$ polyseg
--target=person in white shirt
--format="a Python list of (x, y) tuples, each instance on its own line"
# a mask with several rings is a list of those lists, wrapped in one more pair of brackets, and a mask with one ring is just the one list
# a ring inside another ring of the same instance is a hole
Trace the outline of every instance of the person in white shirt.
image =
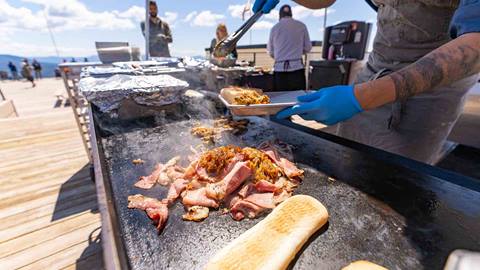
[(306, 89), (305, 69), (302, 58), (303, 54), (309, 52), (312, 47), (307, 28), (303, 23), (292, 18), (292, 11), (290, 5), (285, 5), (280, 8), (279, 15), (279, 22), (272, 28), (267, 48), (271, 57), (275, 59), (274, 69), (275, 91), (285, 91), (302, 90)]

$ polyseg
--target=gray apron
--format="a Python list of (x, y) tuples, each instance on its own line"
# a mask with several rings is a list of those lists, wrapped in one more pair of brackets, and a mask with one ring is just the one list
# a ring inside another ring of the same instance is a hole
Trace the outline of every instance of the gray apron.
[(167, 40), (162, 36), (170, 35), (167, 25), (161, 20), (155, 23), (149, 20), (150, 25), (149, 28), (150, 35), (149, 36), (149, 46), (150, 56), (155, 57), (170, 57), (170, 54)]
[[(466, 94), (476, 81), (479, 76), (475, 75), (456, 82), (450, 85), (439, 87), (415, 96), (402, 103), (398, 102), (388, 104), (373, 110), (363, 112), (346, 121), (339, 124), (337, 128), (338, 135), (352, 140), (430, 164), (435, 162), (437, 156), (453, 126), (462, 112)], [(374, 41), (373, 50), (369, 57), (367, 66), (360, 72), (356, 79), (357, 83), (368, 81), (398, 70), (414, 62), (428, 53), (449, 41), (449, 24), (454, 13), (459, 4), (459, 0), (418, 0), (414, 1), (400, 0), (375, 0), (375, 4), (379, 7), (377, 23), (378, 30)]]

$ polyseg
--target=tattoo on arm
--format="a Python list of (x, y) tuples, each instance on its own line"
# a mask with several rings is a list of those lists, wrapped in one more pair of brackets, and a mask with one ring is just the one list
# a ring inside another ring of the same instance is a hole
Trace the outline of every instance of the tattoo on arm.
[(393, 73), (389, 76), (392, 80), (395, 86), (396, 100), (404, 100), (409, 97), (442, 85), (446, 85), (474, 74), (480, 72), (480, 46), (467, 42), (463, 42), (459, 40), (453, 40), (459, 42), (459, 44), (449, 44), (443, 46), (420, 59), (416, 62), (397, 72)]

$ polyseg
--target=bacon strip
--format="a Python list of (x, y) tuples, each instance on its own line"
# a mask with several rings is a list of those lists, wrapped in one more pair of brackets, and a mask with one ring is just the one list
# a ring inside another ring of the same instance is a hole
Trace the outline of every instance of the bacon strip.
[(167, 185), (173, 181), (179, 178), (183, 178), (185, 170), (181, 167), (176, 165), (181, 157), (177, 156), (168, 161), (166, 164), (158, 163), (155, 167), (154, 171), (149, 175), (140, 177), (139, 181), (134, 184), (134, 186), (139, 188), (146, 189), (151, 189), (157, 181), (161, 185)]
[(264, 180), (262, 180), (258, 182), (255, 184), (256, 191), (257, 190), (260, 192), (274, 192), (277, 190), (277, 186), (276, 185)]
[(149, 175), (147, 176), (141, 176), (138, 182), (135, 183), (134, 186), (139, 188), (146, 189), (150, 189), (157, 181), (160, 175), (164, 168), (164, 165), (160, 163), (158, 163), (155, 167), (154, 171)]
[(265, 208), (260, 207), (248, 201), (242, 200), (238, 200), (233, 206), (230, 212), (231, 212), (232, 218), (238, 221), (241, 220), (246, 217), (250, 218), (254, 218), (258, 216), (259, 214), (265, 210)]
[(128, 196), (128, 202), (129, 200), (128, 208), (134, 208), (146, 211), (147, 215), (157, 224), (157, 228), (160, 232), (164, 227), (168, 218), (168, 210), (167, 205), (163, 202), (156, 199), (144, 196), (140, 194), (135, 194), (137, 195)]
[(167, 203), (169, 204), (176, 200), (180, 195), (183, 190), (185, 190), (189, 182), (188, 180), (181, 179), (177, 179), (171, 184), (167, 195)]
[(252, 170), (247, 166), (247, 162), (237, 162), (230, 171), (223, 179), (223, 180), (217, 183), (207, 185), (207, 196), (213, 199), (219, 200), (230, 194), (234, 191), (246, 181), (252, 174)]
[(254, 193), (243, 199), (260, 207), (268, 209), (272, 209), (275, 208), (274, 197), (273, 193)]
[(193, 206), (195, 205), (200, 206), (204, 206), (208, 207), (217, 208), (219, 207), (219, 204), (214, 200), (206, 196), (206, 189), (204, 188), (200, 188), (196, 190), (187, 190), (183, 198), (182, 202), (184, 205)]
[(270, 157), (275, 163), (275, 164), (281, 168), (287, 177), (291, 179), (304, 176), (303, 175), (304, 171), (299, 169), (291, 162), (287, 159), (280, 157), (275, 149), (271, 148), (268, 148), (261, 150)]

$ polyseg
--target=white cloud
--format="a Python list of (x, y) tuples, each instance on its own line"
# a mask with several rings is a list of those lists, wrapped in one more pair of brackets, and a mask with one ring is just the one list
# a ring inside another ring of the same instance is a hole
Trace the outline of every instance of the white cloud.
[[(297, 19), (301, 19), (306, 18), (311, 16), (316, 17), (320, 17), (324, 16), (325, 12), (325, 10), (323, 9), (314, 10), (306, 8), (302, 6), (294, 6), (293, 8), (292, 6), (292, 11), (293, 17)], [(329, 14), (335, 12), (335, 10), (330, 8), (331, 9), (327, 9), (327, 14)]]
[(252, 27), (252, 29), (261, 30), (271, 29), (274, 25), (274, 23), (267, 21), (262, 20), (264, 21), (259, 21), (255, 23)]
[(228, 12), (230, 13), (231, 17), (236, 18), (245, 19), (251, 16), (252, 12), (251, 11), (251, 6), (253, 5), (229, 5), (228, 8)]
[(220, 22), (218, 21), (225, 18), (225, 16), (221, 14), (217, 14), (213, 13), (209, 10), (204, 10), (206, 11), (202, 11), (192, 20), (192, 25), (197, 26), (205, 26), (209, 27), (214, 26)]
[[(303, 19), (310, 17), (320, 17), (324, 16), (324, 9), (320, 9), (316, 10), (306, 8), (302, 6), (297, 5), (292, 7), (292, 12), (293, 18), (300, 20)], [(268, 14), (264, 15), (266, 19), (277, 21), (279, 20), (279, 10), (273, 10)], [(327, 14), (330, 14), (336, 11), (330, 7), (328, 10), (327, 8)]]
[(178, 13), (174, 12), (171, 12), (167, 11), (164, 16), (161, 16), (161, 19), (168, 23), (169, 25), (173, 25), (178, 17)]
[(123, 18), (131, 19), (137, 22), (140, 22), (145, 20), (146, 13), (144, 7), (135, 6), (133, 6), (128, 9), (128, 10), (122, 12), (114, 11), (112, 12), (118, 16), (118, 17)]
[[(30, 10), (26, 8), (22, 7), (18, 8), (11, 6), (5, 0), (0, 0), (0, 28), (7, 29), (11, 31), (17, 29), (26, 29), (38, 31), (39, 30), (45, 29), (46, 25), (45, 20), (40, 12), (34, 13)], [(1, 32), (8, 31), (6, 30), (1, 30)]]
[(271, 10), (270, 13), (264, 15), (265, 18), (268, 19), (278, 21), (279, 17), (279, 11), (277, 10)]
[[(0, 39), (3, 42), (0, 42), (0, 50), (2, 53), (16, 55), (20, 54), (22, 56), (51, 56), (56, 54), (55, 50), (53, 46), (49, 45), (41, 45), (30, 43), (16, 42), (7, 38), (4, 37)], [(58, 49), (61, 55), (67, 55), (77, 57), (92, 55), (96, 54), (96, 51), (93, 45), (89, 48), (71, 47), (67, 47), (59, 46)]]
[[(39, 5), (41, 9), (35, 12), (27, 8), (23, 7), (18, 8), (10, 5), (6, 0), (0, 0), (0, 29), (5, 29), (39, 31), (47, 31), (46, 16), (48, 19), (48, 24), (52, 30), (61, 31), (87, 29), (117, 30), (128, 29), (133, 29), (137, 27), (139, 22), (144, 20), (145, 15), (145, 11), (144, 7), (133, 5), (129, 9), (122, 11), (115, 10), (99, 12), (93, 11), (87, 8), (87, 6), (78, 0), (22, 0), (22, 1)], [(170, 24), (174, 24), (178, 17), (178, 13), (167, 11), (160, 17)]]
[(188, 14), (187, 15), (183, 20), (185, 22), (189, 22), (199, 13), (196, 11), (192, 11), (194, 12), (191, 12)]

